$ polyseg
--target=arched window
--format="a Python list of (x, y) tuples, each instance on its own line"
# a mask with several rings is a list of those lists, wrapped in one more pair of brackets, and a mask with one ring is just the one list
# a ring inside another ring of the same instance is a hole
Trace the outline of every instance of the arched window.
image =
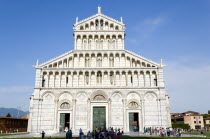
[(113, 85), (114, 81), (114, 77), (113, 73), (110, 73), (110, 84)]
[(102, 83), (102, 76), (101, 72), (98, 72), (97, 75), (97, 83), (100, 84)]
[(117, 49), (115, 48), (116, 46), (116, 41), (114, 39), (112, 42), (112, 49)]
[(86, 57), (85, 60), (85, 67), (89, 67), (90, 60), (89, 57)]
[(90, 84), (89, 83), (89, 74), (87, 74), (85, 75), (86, 85)]
[(100, 101), (106, 100), (104, 99), (106, 98), (102, 95), (96, 95), (93, 100)]
[(114, 59), (111, 55), (110, 60), (110, 67), (114, 67)]
[(137, 103), (134, 101), (133, 101), (129, 103), (128, 106), (130, 108), (138, 108), (139, 107), (138, 103)]
[(60, 106), (61, 109), (69, 109), (70, 108), (70, 104), (67, 102), (63, 102)]
[(85, 40), (83, 40), (83, 49), (86, 49), (87, 43), (87, 41)]
[(103, 58), (99, 57), (97, 59), (97, 65), (98, 67), (102, 67), (102, 59)]

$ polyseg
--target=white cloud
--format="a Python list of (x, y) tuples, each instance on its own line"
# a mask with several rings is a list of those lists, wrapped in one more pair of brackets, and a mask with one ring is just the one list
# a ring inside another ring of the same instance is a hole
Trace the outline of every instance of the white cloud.
[(170, 96), (171, 108), (171, 112), (183, 112), (189, 110), (197, 111), (202, 113), (206, 113), (210, 108), (210, 100), (209, 102), (210, 94), (210, 65), (203, 63), (197, 64), (193, 66), (188, 64), (187, 66), (186, 61), (191, 61), (188, 63), (192, 63), (194, 62), (187, 58), (182, 60), (177, 59), (177, 61), (173, 62), (167, 62), (167, 67), (165, 68), (165, 72), (166, 88)]
[(136, 24), (131, 26), (131, 31), (133, 31), (133, 36), (132, 36), (129, 38), (127, 38), (127, 41), (132, 44), (138, 44), (138, 45), (145, 41), (145, 40), (150, 39), (150, 37), (153, 33), (157, 31), (159, 27), (165, 23), (166, 19), (166, 17), (162, 15), (157, 15), (159, 16), (147, 18), (138, 22), (137, 20)]
[(154, 18), (148, 18), (143, 21), (144, 24), (156, 26), (161, 24), (164, 23), (165, 18), (164, 20), (163, 16), (158, 16)]
[(31, 86), (9, 86), (7, 87), (0, 87), (0, 93), (24, 93), (31, 92), (32, 95), (33, 87)]

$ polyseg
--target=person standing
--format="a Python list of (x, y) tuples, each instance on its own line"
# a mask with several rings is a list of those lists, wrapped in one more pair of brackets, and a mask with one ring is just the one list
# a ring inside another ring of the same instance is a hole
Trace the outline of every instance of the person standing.
[(69, 139), (72, 139), (72, 134), (73, 134), (71, 129), (69, 132)]
[(134, 124), (134, 128), (133, 126), (134, 130), (135, 133), (137, 128)]
[(69, 131), (67, 131), (66, 134), (66, 139), (69, 139)]
[(92, 137), (90, 130), (87, 134), (87, 138), (90, 139), (91, 139), (91, 135)]
[(79, 132), (79, 136), (81, 136), (82, 130), (80, 127)]
[(45, 132), (43, 130), (41, 134), (42, 134), (42, 139), (44, 139), (45, 135)]

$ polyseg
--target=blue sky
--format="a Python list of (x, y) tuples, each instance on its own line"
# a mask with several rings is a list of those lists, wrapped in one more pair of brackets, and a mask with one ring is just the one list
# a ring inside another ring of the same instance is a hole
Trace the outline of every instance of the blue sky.
[(36, 64), (36, 58), (42, 63), (73, 49), (73, 25), (77, 16), (81, 20), (90, 16), (96, 13), (98, 4), (102, 7), (102, 13), (118, 20), (123, 16), (123, 21), (126, 25), (126, 33), (125, 48), (154, 61), (158, 62), (163, 58), (165, 66), (165, 77), (166, 89), (170, 96), (171, 112), (182, 112), (188, 110), (192, 110), (204, 113), (210, 108), (210, 51), (210, 1), (206, 0), (170, 0), (82, 0), (17, 0), (0, 0), (0, 64), (0, 107), (20, 107), (24, 110), (28, 110), (29, 98), (33, 91), (35, 73), (35, 69), (31, 66)]

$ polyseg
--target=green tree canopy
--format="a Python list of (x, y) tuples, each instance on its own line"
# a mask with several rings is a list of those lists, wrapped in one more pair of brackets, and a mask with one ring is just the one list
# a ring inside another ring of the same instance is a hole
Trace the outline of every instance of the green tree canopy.
[(7, 117), (11, 117), (11, 114), (9, 113), (5, 116)]

